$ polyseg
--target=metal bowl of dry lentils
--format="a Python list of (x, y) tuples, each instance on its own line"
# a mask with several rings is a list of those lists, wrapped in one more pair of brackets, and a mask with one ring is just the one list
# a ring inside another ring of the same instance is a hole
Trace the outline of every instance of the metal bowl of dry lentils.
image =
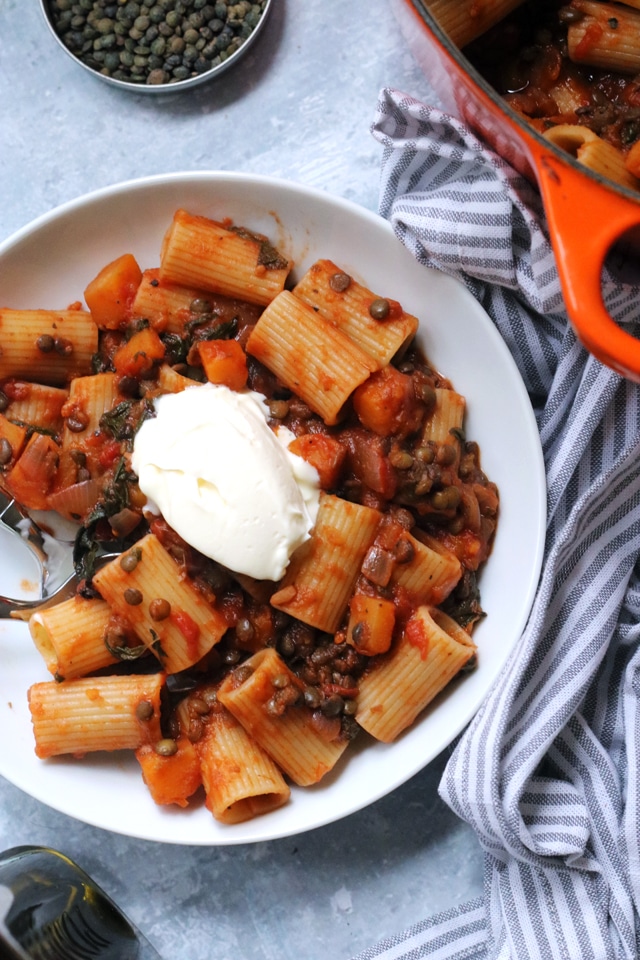
[(146, 3), (135, 0), (40, 0), (47, 24), (56, 40), (71, 57), (90, 72), (114, 86), (146, 93), (175, 92), (197, 85), (214, 77), (234, 64), (256, 39), (266, 19), (272, 0), (153, 0)]

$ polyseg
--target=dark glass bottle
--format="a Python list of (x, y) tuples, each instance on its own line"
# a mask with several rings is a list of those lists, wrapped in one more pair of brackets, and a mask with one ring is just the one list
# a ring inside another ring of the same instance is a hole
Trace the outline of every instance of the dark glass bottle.
[(143, 939), (110, 898), (72, 861), (61, 853), (47, 848), (24, 846), (13, 848), (0, 856), (0, 960), (118, 960), (141, 960), (158, 956), (148, 945), (141, 951)]

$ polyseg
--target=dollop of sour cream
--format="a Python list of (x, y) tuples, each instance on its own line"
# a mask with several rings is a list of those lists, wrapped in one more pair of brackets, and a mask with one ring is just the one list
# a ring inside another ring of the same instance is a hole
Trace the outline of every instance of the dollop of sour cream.
[(283, 575), (294, 551), (309, 538), (317, 513), (319, 497), (319, 477), (314, 467), (287, 449), (294, 435), (284, 427), (272, 431), (267, 422), (269, 412), (264, 396), (253, 391), (237, 392), (220, 385), (206, 384), (186, 388), (180, 393), (163, 395), (154, 401), (157, 417), (144, 421), (135, 438), (131, 464), (152, 510), (158, 509), (172, 528), (190, 545), (234, 572), (265, 580), (279, 580)]

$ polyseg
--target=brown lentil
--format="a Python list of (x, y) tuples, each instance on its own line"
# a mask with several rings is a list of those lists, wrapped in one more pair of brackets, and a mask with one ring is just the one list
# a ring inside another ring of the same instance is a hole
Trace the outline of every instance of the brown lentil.
[(447, 510), (456, 509), (460, 502), (460, 490), (454, 486), (450, 486), (434, 492), (431, 497), (431, 503), (435, 510)]
[(165, 598), (156, 598), (151, 601), (149, 605), (149, 614), (152, 620), (158, 622), (167, 619), (171, 613), (171, 604)]
[(203, 716), (210, 712), (210, 704), (203, 697), (192, 697), (189, 701), (189, 709), (193, 711), (198, 715)]
[(398, 563), (403, 564), (411, 562), (415, 555), (415, 550), (411, 541), (403, 535), (396, 543), (393, 550), (394, 557)]
[(13, 450), (11, 444), (5, 437), (0, 440), (0, 466), (6, 466), (11, 460), (13, 456)]
[(451, 466), (455, 461), (457, 456), (455, 447), (449, 443), (443, 443), (437, 449), (435, 457), (436, 463), (441, 466)]
[(235, 627), (235, 632), (236, 636), (241, 643), (249, 643), (254, 638), (255, 630), (250, 620), (246, 617), (241, 617), (238, 621)]
[(36, 339), (36, 346), (39, 351), (43, 353), (48, 353), (54, 350), (55, 342), (53, 336), (47, 334), (43, 334)]
[(134, 549), (122, 555), (119, 561), (121, 568), (128, 573), (132, 572), (137, 566), (141, 559), (141, 551), (138, 549)]
[(273, 400), (269, 402), (269, 410), (272, 417), (276, 419), (283, 419), (289, 414), (289, 405), (287, 401), (283, 400)]
[(333, 694), (320, 704), (320, 709), (323, 714), (328, 717), (333, 717), (338, 716), (343, 712), (344, 706), (344, 701), (342, 697), (336, 694)]
[(336, 292), (343, 292), (347, 290), (351, 283), (351, 277), (347, 274), (343, 272), (339, 272), (332, 275), (329, 279), (329, 285), (332, 290)]
[(433, 447), (429, 445), (423, 445), (416, 448), (414, 452), (415, 457), (421, 462), (424, 463), (429, 464), (433, 462), (435, 458), (435, 452)]
[(77, 466), (82, 467), (86, 466), (87, 458), (86, 454), (84, 451), (77, 449), (73, 449), (68, 453), (72, 460)]
[(143, 597), (141, 591), (136, 588), (127, 588), (124, 592), (124, 599), (127, 604), (132, 606), (136, 606), (142, 603)]
[(198, 716), (190, 718), (186, 733), (187, 737), (191, 743), (195, 743), (200, 740), (204, 732), (204, 725), (201, 719)]
[(375, 298), (369, 306), (369, 312), (372, 318), (380, 321), (384, 320), (388, 317), (390, 310), (390, 306), (389, 301), (383, 298)]
[(140, 385), (137, 379), (129, 375), (125, 375), (119, 378), (117, 386), (119, 393), (126, 397), (137, 398), (140, 392)]
[(400, 450), (392, 450), (389, 455), (389, 460), (392, 466), (397, 469), (404, 470), (410, 469), (414, 461), (413, 456), (408, 451)]
[(74, 351), (73, 343), (68, 339), (59, 337), (54, 339), (54, 346), (55, 352), (64, 357), (67, 357), (72, 355)]
[(321, 695), (317, 688), (309, 686), (304, 690), (304, 701), (307, 706), (312, 709), (316, 709), (320, 706), (321, 700)]
[(154, 749), (157, 754), (164, 757), (169, 757), (175, 755), (178, 750), (178, 746), (176, 740), (169, 738), (165, 738), (154, 744)]
[(79, 433), (85, 431), (88, 425), (88, 417), (84, 414), (80, 412), (76, 412), (76, 413), (68, 417), (65, 422), (68, 429), (73, 433)]
[(154, 716), (154, 709), (152, 703), (147, 700), (141, 700), (136, 707), (136, 716), (139, 721), (148, 721)]

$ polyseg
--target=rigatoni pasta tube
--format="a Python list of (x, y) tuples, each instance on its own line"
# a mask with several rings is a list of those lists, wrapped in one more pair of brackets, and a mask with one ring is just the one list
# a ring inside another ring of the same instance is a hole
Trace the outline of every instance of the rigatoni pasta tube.
[(411, 725), (419, 714), (475, 654), (476, 648), (469, 636), (457, 623), (437, 609), (422, 606), (407, 623), (397, 643), (388, 654), (380, 658), (360, 680), (356, 721), (375, 739), (390, 743), (405, 729)]
[(409, 558), (405, 563), (395, 563), (392, 575), (391, 582), (402, 587), (414, 603), (437, 605), (446, 598), (459, 581), (462, 574), (462, 566), (458, 558), (451, 552), (442, 550), (437, 551), (404, 531), (402, 538), (410, 545)]
[(640, 186), (640, 181), (627, 167), (624, 154), (602, 138), (596, 138), (596, 140), (588, 142), (578, 150), (577, 157), (580, 163), (594, 172), (632, 190), (638, 190)]
[(203, 734), (196, 744), (206, 796), (206, 805), (217, 821), (230, 824), (242, 822), (282, 806), (289, 799), (290, 789), (275, 763), (225, 707), (218, 703), (209, 714), (203, 728)]
[(136, 749), (145, 743), (155, 742), (161, 738), (160, 715), (160, 698), (167, 677), (162, 673), (142, 676), (105, 676), (72, 680), (61, 683), (51, 681), (34, 684), (29, 690), (28, 695), (36, 747), (36, 755), (41, 759), (64, 754), (83, 755), (89, 752)]
[(570, 24), (567, 31), (568, 56), (574, 63), (584, 63), (597, 68), (629, 74), (637, 74), (640, 70), (640, 13), (626, 8), (619, 4), (604, 3), (591, 0), (572, 0), (571, 9), (584, 15)]
[(227, 629), (227, 624), (222, 615), (214, 609), (186, 576), (154, 534), (148, 534), (140, 540), (124, 555), (104, 565), (93, 577), (93, 583), (101, 595), (117, 613), (126, 619), (142, 642), (158, 657), (167, 673), (179, 672), (198, 662), (219, 640)]
[(327, 494), (321, 494), (319, 508), (311, 538), (294, 553), (278, 591), (271, 596), (271, 605), (312, 626), (329, 633), (335, 632), (345, 612), (366, 552), (374, 538), (381, 515), (377, 510)]
[(61, 411), (64, 421), (61, 446), (60, 465), (57, 481), (60, 488), (75, 483), (77, 471), (76, 457), (79, 451), (85, 455), (84, 466), (92, 476), (100, 475), (105, 469), (99, 465), (99, 455), (93, 442), (95, 434), (99, 429), (102, 415), (113, 409), (119, 399), (118, 376), (111, 371), (87, 376), (75, 378), (70, 385), (69, 396)]
[(230, 227), (201, 216), (193, 215), (184, 210), (178, 210), (174, 216), (172, 223), (163, 240), (160, 263), (160, 280), (211, 291), (266, 306), (282, 289), (289, 272), (289, 262), (280, 255), (266, 238), (243, 229)]
[(543, 133), (544, 138), (561, 148), (591, 170), (632, 189), (638, 189), (640, 183), (626, 157), (610, 143), (597, 136), (593, 131), (581, 125), (573, 124), (561, 124), (550, 128)]
[(196, 298), (203, 296), (203, 291), (164, 281), (159, 281), (159, 268), (151, 268), (144, 271), (131, 308), (132, 317), (148, 320), (155, 329), (179, 334), (184, 331), (185, 323), (192, 316), (190, 306)]
[(269, 704), (277, 689), (282, 689), (283, 677), (294, 686), (301, 683), (272, 648), (267, 648), (255, 654), (225, 678), (218, 692), (218, 698), (283, 771), (299, 786), (308, 786), (321, 780), (326, 773), (333, 768), (348, 745), (348, 741), (339, 738), (328, 740), (322, 729), (315, 725), (311, 710), (305, 706), (296, 704), (290, 706), (279, 716), (270, 711)]
[(425, 424), (423, 434), (423, 440), (439, 443), (456, 443), (451, 431), (455, 429), (461, 429), (463, 423), (466, 405), (465, 398), (453, 390), (441, 388), (435, 388), (436, 403), (432, 414)]
[(98, 347), (98, 329), (88, 312), (79, 310), (37, 310), (0, 308), (0, 380), (11, 378), (25, 378), (45, 384), (63, 386), (73, 377), (91, 373), (92, 358)]
[(68, 391), (62, 388), (24, 381), (14, 381), (8, 393), (9, 402), (4, 413), (12, 420), (31, 426), (37, 426), (56, 433), (62, 428), (62, 419), (61, 410), (68, 397)]
[(462, 47), (483, 34), (521, 4), (524, 0), (426, 0), (429, 10), (443, 30), (457, 46)]
[(345, 403), (355, 388), (365, 381), (376, 367), (375, 361), (343, 333), (288, 291), (283, 291), (264, 311), (247, 341), (246, 350), (266, 366), (288, 387), (300, 396), (314, 412), (320, 415), (327, 424), (336, 424), (341, 417)]
[(118, 658), (110, 652), (105, 644), (105, 635), (111, 616), (111, 607), (101, 598), (85, 599), (77, 595), (69, 599), (32, 615), (29, 621), (29, 630), (35, 645), (42, 657), (49, 672), (58, 679), (71, 679), (81, 677), (119, 662)]
[(292, 293), (312, 307), (323, 317), (338, 328), (375, 360), (377, 369), (384, 367), (413, 339), (418, 327), (418, 319), (399, 308), (398, 315), (375, 319), (371, 311), (377, 303), (389, 306), (390, 302), (378, 297), (367, 288), (347, 275), (334, 262), (324, 259), (314, 263), (295, 286)]

